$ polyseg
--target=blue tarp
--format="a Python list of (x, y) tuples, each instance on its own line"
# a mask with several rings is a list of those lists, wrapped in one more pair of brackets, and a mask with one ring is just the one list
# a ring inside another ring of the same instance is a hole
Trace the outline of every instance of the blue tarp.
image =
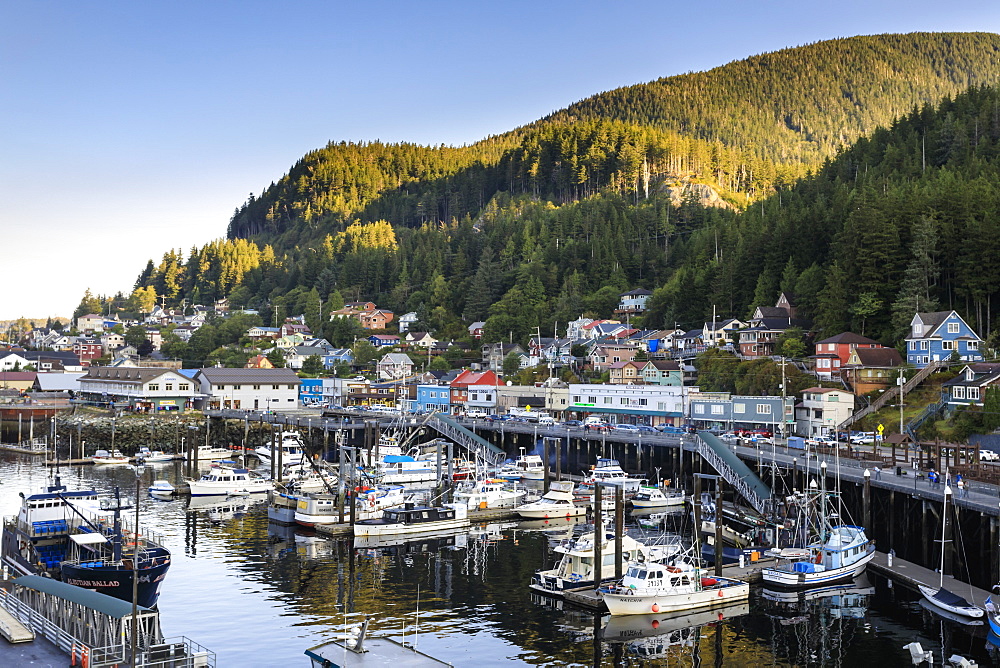
[(402, 455), (388, 455), (384, 457), (384, 462), (387, 463), (414, 462), (417, 460), (413, 457)]

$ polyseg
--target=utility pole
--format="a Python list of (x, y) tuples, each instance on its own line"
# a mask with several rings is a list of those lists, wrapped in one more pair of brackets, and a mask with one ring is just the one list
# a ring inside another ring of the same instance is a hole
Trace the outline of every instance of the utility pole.
[(903, 370), (902, 366), (899, 367), (899, 377), (897, 381), (899, 389), (900, 423), (899, 433), (902, 436), (904, 432), (904, 419), (903, 386), (904, 385)]
[[(780, 389), (781, 389), (781, 410), (780, 425), (781, 423), (782, 436), (785, 437), (787, 444), (787, 439), (785, 432), (787, 425), (785, 418), (786, 387), (785, 366), (785, 359), (782, 355), (780, 359), (781, 367), (781, 372), (782, 376)], [(772, 439), (772, 443), (776, 443), (776, 439)]]

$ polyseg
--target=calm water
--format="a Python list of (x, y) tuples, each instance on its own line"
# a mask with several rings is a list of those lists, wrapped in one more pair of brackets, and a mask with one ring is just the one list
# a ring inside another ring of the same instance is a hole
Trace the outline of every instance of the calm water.
[[(552, 565), (551, 547), (566, 527), (545, 532), (511, 525), (494, 526), (445, 540), (398, 547), (354, 550), (348, 542), (327, 540), (268, 523), (264, 506), (258, 505), (244, 513), (210, 506), (190, 509), (185, 499), (161, 503), (144, 494), (154, 477), (178, 481), (179, 464), (148, 466), (142, 482), (142, 518), (165, 536), (175, 558), (160, 599), (161, 621), (165, 635), (185, 635), (217, 652), (219, 666), (308, 666), (303, 650), (334, 637), (349, 622), (371, 614), (371, 628), (414, 642), (421, 650), (459, 666), (673, 666), (910, 665), (902, 646), (914, 640), (937, 652), (936, 664), (955, 652), (975, 659), (982, 665), (999, 665), (984, 628), (970, 629), (942, 621), (921, 607), (915, 594), (874, 577), (845, 595), (814, 600), (774, 600), (757, 589), (748, 606), (717, 612), (697, 614), (685, 619), (624, 618), (612, 620), (603, 635), (620, 641), (595, 643), (594, 628), (603, 629), (610, 621), (534, 598), (526, 584), (534, 570)], [(0, 456), (0, 510), (5, 516), (17, 512), (19, 492), (34, 491), (46, 482), (48, 472), (25, 457)], [(63, 481), (72, 488), (92, 486), (108, 492), (118, 483), (131, 498), (135, 489), (134, 475), (129, 467), (63, 469)]]

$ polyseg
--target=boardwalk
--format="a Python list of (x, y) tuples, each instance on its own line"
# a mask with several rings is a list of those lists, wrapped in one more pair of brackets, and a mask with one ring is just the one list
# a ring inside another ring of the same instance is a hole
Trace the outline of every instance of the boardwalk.
[[(939, 574), (934, 571), (897, 557), (893, 558), (893, 566), (888, 566), (888, 554), (881, 552), (876, 552), (874, 557), (868, 566), (869, 569), (894, 581), (915, 589), (920, 585), (938, 587), (939, 581)], [(943, 582), (943, 586), (950, 591), (967, 599), (970, 603), (982, 607), (990, 593), (986, 591), (946, 575)]]

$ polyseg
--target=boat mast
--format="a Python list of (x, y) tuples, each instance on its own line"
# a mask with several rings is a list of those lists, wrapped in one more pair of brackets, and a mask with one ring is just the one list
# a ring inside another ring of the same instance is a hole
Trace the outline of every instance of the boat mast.
[[(951, 488), (946, 483), (943, 494), (944, 494), (942, 514), (942, 527), (941, 552), (939, 574), (939, 589), (943, 588), (943, 583), (945, 560), (946, 526), (948, 518), (947, 515), (947, 503), (948, 497), (952, 492)], [(945, 478), (947, 481), (947, 468), (945, 471)]]

